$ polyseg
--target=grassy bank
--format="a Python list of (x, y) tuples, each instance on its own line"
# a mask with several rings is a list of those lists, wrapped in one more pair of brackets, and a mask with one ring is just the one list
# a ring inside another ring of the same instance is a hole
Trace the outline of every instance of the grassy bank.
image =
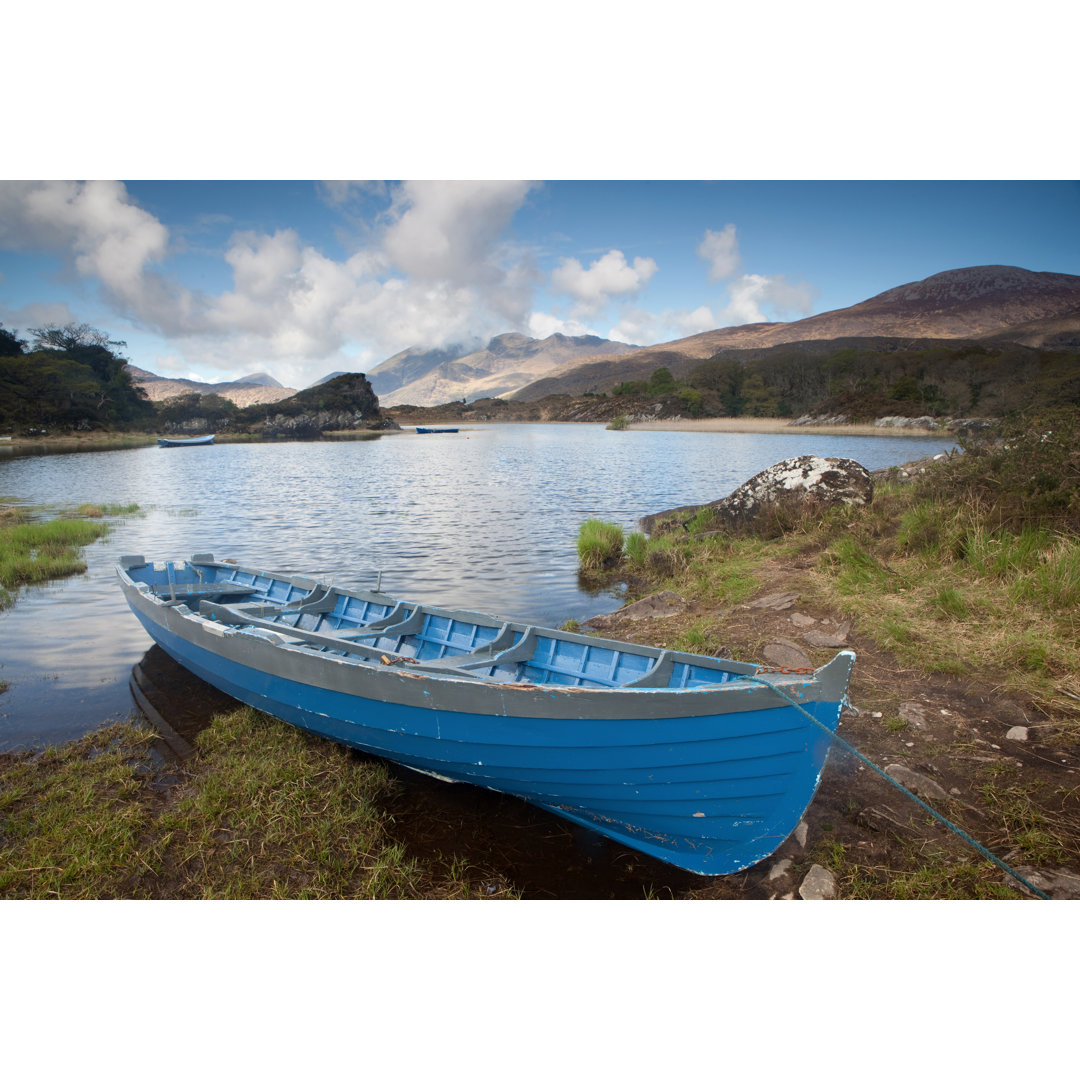
[[(848, 739), (877, 763), (900, 763), (934, 777), (951, 794), (939, 809), (1010, 864), (1080, 873), (1080, 811), (1074, 767), (1080, 759), (1080, 433), (1075, 417), (1061, 416), (1048, 423), (1013, 426), (998, 443), (969, 447), (966, 453), (935, 465), (914, 481), (879, 480), (871, 506), (794, 516), (764, 515), (740, 534), (720, 528), (707, 509), (649, 538), (634, 532), (624, 538), (620, 560), (604, 574), (627, 581), (630, 601), (667, 588), (686, 600), (681, 616), (625, 623), (611, 632), (640, 642), (761, 662), (764, 647), (774, 638), (801, 638), (802, 628), (843, 626), (857, 654), (852, 695), (860, 715), (844, 721)], [(818, 837), (795, 860), (795, 872), (819, 861), (836, 874), (842, 896), (886, 898), (1015, 896), (995, 868), (900, 801), (883, 816), (867, 801), (891, 797), (835, 755), (810, 816)], [(755, 598), (784, 591), (797, 597), (796, 614), (753, 608)], [(806, 647), (814, 663), (821, 663), (836, 650)]]
[(58, 453), (76, 451), (98, 451), (137, 448), (156, 444), (156, 436), (148, 433), (117, 431), (93, 431), (29, 436), (16, 435), (5, 445), (19, 452), (34, 451), (38, 450)]
[(84, 572), (86, 565), (79, 550), (108, 532), (109, 526), (101, 518), (138, 512), (138, 505), (98, 505), (84, 504), (76, 509), (64, 512), (63, 516), (41, 520), (38, 513), (23, 507), (0, 506), (0, 611), (14, 603), (14, 590), (23, 585), (36, 584)]
[(618, 429), (639, 430), (729, 433), (772, 434), (858, 435), (909, 438), (917, 445), (918, 439), (951, 437), (948, 431), (929, 431), (909, 428), (879, 427), (871, 423), (815, 424), (792, 426), (790, 419), (766, 417), (714, 417), (695, 419), (652, 420), (621, 424)]
[(219, 716), (197, 739), (197, 754), (182, 767), (163, 768), (152, 752), (154, 736), (128, 723), (104, 728), (75, 743), (34, 754), (0, 755), (0, 898), (353, 899), (464, 898), (492, 895), (458, 865), (422, 867), (389, 835), (390, 815), (378, 806), (395, 783), (384, 767), (325, 740), (315, 738), (247, 707)]
[(1008, 443), (969, 448), (968, 453), (935, 464), (914, 483), (879, 481), (870, 507), (837, 507), (823, 514), (764, 514), (742, 534), (721, 529), (708, 507), (689, 517), (677, 528), (649, 538), (594, 519), (581, 525), (579, 552), (583, 572), (615, 567), (613, 573), (631, 576), (638, 594), (666, 587), (700, 603), (739, 604), (776, 563), (807, 567), (815, 600), (859, 622), (868, 635), (910, 669), (927, 674), (982, 675), (1027, 695), (1044, 712), (1070, 705), (1062, 690), (1080, 691), (1080, 424), (1064, 418), (1056, 429), (1012, 430)]

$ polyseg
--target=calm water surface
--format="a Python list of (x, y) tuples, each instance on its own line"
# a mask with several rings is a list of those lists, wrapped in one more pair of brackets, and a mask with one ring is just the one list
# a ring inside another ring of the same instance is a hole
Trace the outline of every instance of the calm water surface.
[(631, 527), (644, 514), (723, 497), (760, 470), (783, 459), (807, 453), (854, 458), (871, 470), (941, 452), (953, 442), (926, 438), (669, 432), (610, 432), (600, 425), (495, 425), (448, 435), (393, 435), (370, 441), (246, 444), (163, 450), (156, 447), (92, 453), (0, 458), (0, 494), (24, 504), (57, 507), (93, 503), (138, 503), (145, 513), (117, 521), (109, 536), (85, 549), (86, 575), (21, 591), (14, 607), (0, 614), (0, 677), (12, 685), (0, 698), (0, 749), (36, 747), (73, 738), (133, 708), (126, 681), (151, 642), (122, 601), (113, 568), (118, 555), (133, 553), (156, 559), (206, 552), (271, 569), (311, 573), (342, 586), (373, 587), (381, 570), (383, 590), (401, 597), (554, 625), (612, 610), (621, 604), (616, 594), (591, 594), (578, 587), (576, 539), (580, 522), (595, 516)]

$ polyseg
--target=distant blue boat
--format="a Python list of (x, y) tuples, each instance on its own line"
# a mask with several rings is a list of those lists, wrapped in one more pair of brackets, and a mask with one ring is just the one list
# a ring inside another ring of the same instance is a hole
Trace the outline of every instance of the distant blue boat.
[(439, 428), (416, 427), (416, 434), (458, 433), (460, 429), (456, 428)]
[[(595, 638), (487, 616), (397, 601), (381, 592), (349, 592), (294, 574), (246, 568), (198, 554), (187, 561), (149, 563), (141, 556), (121, 557), (116, 570), (127, 602), (152, 638), (179, 663), (223, 692), (306, 730), (441, 778), (511, 794), (636, 850), (701, 875), (734, 873), (769, 856), (797, 826), (816, 790), (848, 686), (855, 653), (845, 650), (815, 673), (768, 672), (749, 664)], [(777, 691), (808, 711), (814, 723)]]
[(213, 443), (215, 435), (209, 435), (184, 439), (157, 438), (159, 447), (179, 447), (208, 445)]

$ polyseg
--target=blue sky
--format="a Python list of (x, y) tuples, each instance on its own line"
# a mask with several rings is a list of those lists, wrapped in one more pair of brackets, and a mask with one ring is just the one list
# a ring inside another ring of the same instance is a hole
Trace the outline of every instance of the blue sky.
[(552, 332), (591, 333), (644, 346), (721, 326), (794, 319), (854, 304), (888, 288), (958, 267), (992, 263), (1080, 275), (1080, 185), (1070, 181), (734, 181), (442, 181), (327, 183), (288, 181), (0, 181), (0, 322), (22, 332), (45, 323), (88, 322), (127, 342), (132, 362), (161, 374), (218, 381), (262, 369), (289, 386), (306, 386), (332, 370), (368, 370), (405, 347), (446, 345), (514, 330), (540, 338)]

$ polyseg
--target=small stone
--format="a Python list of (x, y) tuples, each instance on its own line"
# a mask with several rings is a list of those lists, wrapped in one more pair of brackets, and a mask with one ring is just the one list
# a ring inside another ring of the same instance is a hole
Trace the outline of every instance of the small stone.
[(913, 702), (904, 702), (899, 707), (899, 717), (916, 728), (925, 728), (927, 723), (924, 706)]
[(763, 648), (763, 656), (768, 663), (775, 666), (795, 668), (802, 667), (813, 667), (812, 661), (803, 649), (797, 644), (787, 639), (776, 638)]
[(818, 864), (814, 864), (798, 890), (800, 897), (804, 900), (828, 900), (835, 899), (836, 893), (836, 881), (834, 875), (825, 868)]
[(790, 619), (795, 625), (801, 628), (814, 625), (817, 621), (816, 619), (807, 615), (797, 612), (791, 614)]
[(804, 821), (800, 821), (793, 834), (801, 847), (805, 848), (808, 832), (808, 824)]
[(792, 607), (798, 601), (800, 593), (794, 592), (782, 592), (769, 595), (750, 602), (749, 606), (756, 609), (780, 611)]
[(829, 634), (819, 630), (812, 630), (803, 635), (803, 640), (812, 647), (819, 648), (841, 648), (847, 644), (846, 637), (841, 637), (833, 634)]
[(617, 611), (592, 617), (586, 625), (601, 629), (610, 627), (625, 619), (638, 620), (649, 618), (664, 618), (679, 614), (686, 609), (686, 600), (672, 591), (667, 590), (648, 596)]
[(778, 878), (786, 876), (792, 864), (792, 860), (788, 858), (780, 860), (771, 868), (767, 878), (768, 881), (773, 881)]
[(1028, 866), (1020, 866), (1015, 869), (1033, 885), (1049, 895), (1053, 899), (1080, 899), (1080, 877), (1067, 873), (1046, 870)]
[(1007, 740), (1019, 741), (1024, 742), (1028, 740), (1028, 731), (1027, 727), (1021, 726), (1015, 726), (1010, 728), (1006, 735)]
[(904, 766), (898, 764), (894, 764), (887, 767), (884, 771), (895, 780), (920, 797), (931, 799), (944, 799), (948, 797), (944, 789), (934, 781)]

